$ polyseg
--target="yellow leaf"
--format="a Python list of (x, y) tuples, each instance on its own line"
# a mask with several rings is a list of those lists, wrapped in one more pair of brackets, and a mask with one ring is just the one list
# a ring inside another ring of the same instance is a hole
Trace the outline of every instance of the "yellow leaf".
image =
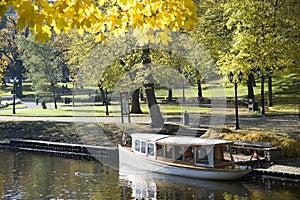
[(103, 34), (98, 34), (95, 38), (96, 42), (100, 42), (104, 41), (105, 37), (104, 39)]
[(97, 3), (101, 6), (103, 6), (105, 2), (105, 0), (98, 0)]
[(77, 28), (77, 32), (81, 35), (83, 35), (85, 31), (83, 28), (79, 28), (78, 30)]
[(46, 25), (43, 25), (42, 28), (42, 32), (50, 36), (48, 37), (50, 38), (51, 33), (52, 35), (50, 27)]
[(172, 39), (169, 34), (171, 33), (163, 32), (159, 32), (158, 34), (158, 38), (157, 36), (159, 43), (161, 41), (164, 45), (168, 45), (169, 42), (173, 40)]

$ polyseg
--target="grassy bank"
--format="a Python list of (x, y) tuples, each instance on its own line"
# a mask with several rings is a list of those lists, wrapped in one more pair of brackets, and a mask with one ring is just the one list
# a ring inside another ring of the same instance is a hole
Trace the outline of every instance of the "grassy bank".
[[(176, 133), (180, 126), (177, 125), (167, 125), (162, 129), (151, 129), (149, 125), (141, 124), (124, 124), (102, 123), (84, 123), (60, 122), (36, 121), (38, 122), (14, 121), (4, 122), (0, 122), (0, 140), (11, 139), (13, 138), (39, 140), (57, 142), (94, 145), (105, 146), (116, 145), (120, 143), (123, 132), (131, 133), (136, 132), (145, 132), (169, 134)], [(295, 139), (274, 134), (255, 131), (242, 132), (237, 132), (224, 128), (222, 134), (218, 134), (218, 137), (231, 140), (242, 140), (266, 142), (271, 142), (275, 146), (280, 146), (282, 149), (283, 155), (288, 157), (293, 156), (300, 156), (300, 143)], [(211, 131), (207, 133), (211, 138), (213, 133)]]
[(166, 127), (162, 130), (155, 129), (151, 129), (149, 125), (126, 124), (102, 123), (85, 123), (62, 122), (40, 121), (0, 121), (0, 140), (11, 139), (16, 138), (20, 139), (39, 140), (70, 143), (78, 144), (101, 145), (99, 146), (110, 144), (112, 143), (116, 145), (120, 143), (123, 132), (131, 133), (132, 132), (156, 132), (156, 133), (160, 131), (165, 134), (169, 134), (178, 130), (178, 126), (176, 125)]
[[(103, 123), (83, 123), (61, 122), (39, 121), (29, 122), (31, 121), (6, 121), (4, 122), (0, 122), (0, 140), (12, 139), (16, 138), (21, 139), (38, 140), (67, 143), (80, 144), (96, 145), (103, 146), (107, 145), (116, 144), (115, 145), (119, 143), (122, 135), (122, 131), (114, 125)], [(107, 138), (104, 137), (103, 133), (104, 133)]]

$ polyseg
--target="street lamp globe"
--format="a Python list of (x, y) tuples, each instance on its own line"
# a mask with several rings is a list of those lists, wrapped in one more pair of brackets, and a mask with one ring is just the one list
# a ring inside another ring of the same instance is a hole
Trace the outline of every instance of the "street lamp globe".
[(266, 69), (266, 73), (268, 77), (271, 73), (271, 69), (267, 67)]
[(230, 71), (228, 75), (228, 78), (231, 83), (233, 80), (234, 75), (233, 72)]
[(255, 71), (258, 77), (260, 77), (261, 73), (260, 67), (259, 69), (258, 67)]
[(240, 70), (238, 73), (238, 78), (239, 82), (241, 82), (243, 77), (243, 74)]
[(18, 83), (19, 81), (20, 80), (16, 77), (12, 79), (10, 79), (11, 84), (12, 83)]

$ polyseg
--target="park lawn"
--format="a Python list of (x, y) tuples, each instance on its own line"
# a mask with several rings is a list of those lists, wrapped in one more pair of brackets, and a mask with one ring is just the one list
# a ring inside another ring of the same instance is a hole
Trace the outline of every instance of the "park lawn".
[[(15, 116), (48, 116), (55, 117), (53, 116), (61, 117), (84, 116), (106, 116), (106, 106), (91, 106), (93, 105), (75, 106), (74, 109), (71, 105), (67, 105), (59, 104), (57, 109), (52, 108), (42, 109), (41, 107), (37, 108), (32, 108), (28, 109), (21, 104), (16, 104), (16, 112)], [(160, 104), (161, 112), (166, 115), (171, 115), (180, 114), (186, 111), (189, 113), (206, 113), (211, 111), (211, 108), (202, 107), (194, 106), (184, 106), (176, 105)], [(113, 104), (108, 106), (109, 112), (109, 116), (120, 116), (120, 105)], [(12, 106), (9, 106), (0, 110), (0, 116), (8, 116), (12, 115)], [(141, 108), (144, 114), (131, 114), (131, 116), (144, 116), (149, 114), (149, 110), (147, 104), (141, 104)]]
[[(273, 100), (274, 104), (272, 107), (268, 107), (267, 103), (268, 99), (267, 82), (265, 80), (265, 105), (266, 115), (281, 114), (299, 114), (299, 95), (298, 82), (299, 76), (292, 74), (281, 78), (274, 77), (273, 82)], [(74, 109), (70, 106), (73, 104), (65, 105), (59, 102), (59, 109), (27, 109), (18, 105), (16, 106), (17, 110), (17, 115), (22, 116), (91, 116), (105, 116), (105, 106), (101, 106), (101, 102), (95, 104), (99, 106), (93, 106), (94, 102), (89, 101), (95, 96), (94, 92), (97, 88), (88, 87), (83, 90), (89, 92), (85, 94), (80, 94), (74, 97), (80, 99), (80, 102), (76, 102), (76, 106)], [(203, 96), (207, 98), (216, 97), (234, 97), (234, 91), (233, 84), (230, 83), (225, 86), (221, 86), (221, 81), (212, 82), (207, 82), (202, 84), (202, 88)], [(182, 102), (178, 104), (159, 104), (163, 114), (179, 114), (185, 111), (189, 113), (197, 113), (202, 112), (207, 113), (211, 111), (211, 109), (197, 106), (184, 106)], [(197, 89), (196, 85), (185, 84), (185, 87), (179, 85), (177, 88), (173, 89), (173, 97), (182, 98), (184, 93), (184, 95), (187, 101), (197, 98)], [(109, 112), (110, 116), (120, 116), (120, 108), (118, 100), (114, 99), (113, 105), (109, 106)], [(260, 108), (261, 90), (261, 84), (260, 79), (256, 77), (256, 87), (254, 87), (255, 99)], [(24, 95), (28, 96), (27, 100), (34, 101), (34, 91), (31, 90), (31, 83), (23, 83), (24, 85), (23, 89)], [(243, 83), (238, 84), (238, 97), (247, 97), (247, 88), (244, 82)], [(168, 95), (168, 89), (164, 87), (157, 87), (155, 91), (156, 96), (166, 98)], [(0, 94), (3, 96), (11, 96), (12, 84), (7, 84), (7, 86), (2, 87)], [(0, 115), (12, 115), (11, 107), (0, 109)], [(141, 108), (145, 115), (150, 113), (146, 104), (141, 104)], [(69, 95), (63, 95), (62, 97), (72, 98), (72, 96), (69, 92)], [(67, 83), (59, 83), (58, 88), (65, 84)], [(72, 87), (72, 83), (68, 83), (68, 88)], [(45, 102), (52, 102), (51, 97)], [(157, 103), (161, 103), (159, 99)], [(258, 112), (254, 114), (260, 114)]]
[[(63, 116), (73, 116), (73, 110), (67, 109), (56, 109), (48, 108), (50, 109), (34, 108), (29, 109), (25, 108), (17, 108), (16, 106), (16, 114), (13, 115), (16, 116), (47, 116), (51, 117), (56, 116), (58, 117)], [(1, 110), (0, 113), (1, 116), (8, 116), (12, 115), (12, 106), (10, 106), (5, 109), (6, 110)]]

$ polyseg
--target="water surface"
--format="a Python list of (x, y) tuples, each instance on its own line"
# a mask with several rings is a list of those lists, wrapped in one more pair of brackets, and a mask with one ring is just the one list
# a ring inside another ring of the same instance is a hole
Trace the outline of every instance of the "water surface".
[(139, 174), (132, 172), (123, 173), (119, 174), (119, 171), (103, 165), (97, 161), (78, 160), (60, 157), (22, 152), (17, 152), (4, 149), (0, 149), (0, 198), (3, 199), (144, 199), (232, 199), (296, 199), (300, 199), (300, 183), (286, 182), (269, 179), (246, 178), (239, 181), (229, 182), (208, 181), (182, 178), (178, 177), (152, 173)]

